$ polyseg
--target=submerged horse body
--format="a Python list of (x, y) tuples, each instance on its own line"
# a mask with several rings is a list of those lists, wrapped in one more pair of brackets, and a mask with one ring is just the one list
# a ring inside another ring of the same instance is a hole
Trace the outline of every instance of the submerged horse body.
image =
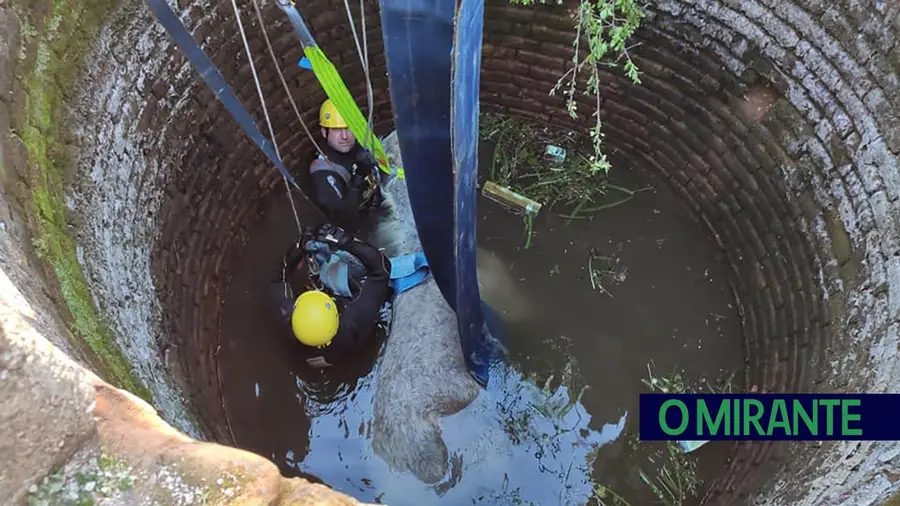
[[(513, 489), (536, 504), (584, 504), (593, 492), (590, 475), (598, 447), (616, 438), (624, 426), (624, 420), (605, 425), (601, 433), (590, 429), (591, 417), (580, 403), (580, 392), (563, 383), (554, 389), (542, 388), (509, 364), (499, 364), (492, 372), (488, 389), (482, 390), (468, 372), (462, 353), (455, 312), (444, 299), (432, 276), (395, 296), (390, 333), (375, 367), (374, 377), (365, 381), (356, 408), (350, 395), (348, 407), (317, 417), (314, 427), (326, 436), (310, 440), (326, 442), (342, 441), (336, 458), (333, 445), (326, 451), (310, 451), (305, 470), (314, 474), (324, 472), (336, 483), (347, 481), (346, 469), (358, 469), (371, 484), (358, 491), (369, 494), (372, 485), (387, 502), (416, 502), (432, 504), (459, 504), (498, 488), (488, 502), (502, 502)], [(390, 178), (382, 186), (385, 206), (369, 239), (390, 258), (422, 251), (404, 179)], [(490, 252), (478, 249), (478, 277), (482, 298), (503, 316), (504, 323), (523, 322), (528, 328), (539, 319), (511, 276), (505, 261)], [(334, 427), (354, 427), (359, 426), (364, 446), (356, 450), (351, 439), (333, 435)], [(385, 149), (395, 166), (402, 166), (395, 133), (384, 140)], [(353, 461), (352, 453), (372, 450), (381, 459)]]
[[(394, 314), (390, 332), (378, 370), (374, 408), (373, 449), (396, 470), (409, 472), (426, 483), (436, 483), (447, 473), (448, 453), (440, 425), (440, 418), (454, 414), (471, 404), (481, 389), (468, 372), (462, 353), (456, 315), (441, 293), (434, 278), (429, 276), (424, 282), (396, 296), (393, 307)], [(386, 209), (375, 225), (372, 242), (390, 257), (422, 251), (410, 203), (405, 179), (392, 177), (382, 187)], [(520, 294), (504, 262), (492, 252), (477, 248), (477, 273), (482, 299), (508, 322), (519, 321), (529, 317), (532, 308)], [(395, 132), (384, 140), (385, 149), (394, 166), (403, 166)]]
[[(455, 313), (443, 297), (433, 277), (429, 276), (424, 282), (396, 296), (393, 307), (394, 317), (379, 368), (374, 405), (373, 450), (396, 470), (410, 472), (425, 483), (436, 483), (447, 471), (447, 449), (442, 436), (438, 418), (456, 413), (471, 403), (481, 389), (468, 373), (462, 354)], [(411, 208), (405, 180), (394, 177), (385, 183), (382, 190), (385, 198), (386, 214), (376, 225), (373, 242), (390, 257), (422, 251)], [(396, 132), (384, 141), (385, 149), (395, 166), (401, 166)]]

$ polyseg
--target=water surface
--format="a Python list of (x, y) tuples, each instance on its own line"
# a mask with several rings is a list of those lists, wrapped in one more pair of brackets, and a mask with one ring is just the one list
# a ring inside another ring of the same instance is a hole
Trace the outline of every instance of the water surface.
[[(441, 422), (451, 457), (450, 473), (434, 487), (391, 471), (371, 450), (372, 406), (377, 366), (372, 365), (379, 348), (374, 346), (346, 368), (325, 373), (307, 370), (266, 304), (266, 283), (286, 246), (296, 238), (296, 228), (286, 198), (276, 199), (255, 230), (226, 295), (219, 355), (224, 404), (237, 445), (272, 459), (286, 476), (312, 476), (363, 501), (397, 504), (585, 504), (596, 484), (608, 485), (636, 506), (654, 499), (637, 474), (639, 468), (653, 474), (646, 449), (635, 451), (631, 442), (637, 429), (638, 394), (649, 391), (640, 381), (648, 376), (648, 363), (660, 375), (682, 368), (692, 377), (717, 376), (721, 370), (738, 372), (743, 360), (739, 321), (724, 276), (725, 268), (710, 239), (680, 211), (672, 193), (634, 169), (617, 168), (617, 183), (631, 188), (658, 187), (638, 194), (632, 201), (597, 213), (592, 220), (566, 220), (544, 211), (535, 222), (530, 248), (526, 249), (522, 220), (494, 203), (480, 197), (479, 246), (496, 256), (517, 295), (529, 305), (526, 317), (516, 314), (505, 328), (512, 361), (495, 369), (490, 385), (469, 408)], [(710, 480), (725, 463), (724, 446), (712, 442), (696, 451), (700, 477)]]

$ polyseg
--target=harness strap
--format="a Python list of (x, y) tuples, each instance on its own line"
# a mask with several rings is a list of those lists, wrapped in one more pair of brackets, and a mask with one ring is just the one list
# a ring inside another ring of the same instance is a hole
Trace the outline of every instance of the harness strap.
[(261, 132), (246, 109), (242, 106), (232, 90), (214, 64), (198, 45), (169, 6), (165, 0), (147, 0), (148, 5), (159, 21), (189, 60), (194, 68), (217, 98), (231, 114), (248, 136), (275, 166), (289, 183), (303, 193), (296, 181), (290, 174), (276, 153), (272, 144)]
[(319, 155), (312, 163), (310, 167), (310, 174), (325, 171), (335, 173), (341, 177), (345, 184), (349, 184), (351, 177), (350, 172), (342, 165), (326, 160)]

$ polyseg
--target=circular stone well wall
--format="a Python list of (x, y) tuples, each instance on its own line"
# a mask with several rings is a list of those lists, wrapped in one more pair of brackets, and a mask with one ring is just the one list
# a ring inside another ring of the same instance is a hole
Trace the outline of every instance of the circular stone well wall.
[[(829, 3), (818, 0), (699, 1), (653, 0), (631, 53), (643, 73), (638, 87), (614, 72), (602, 73), (605, 144), (617, 171), (632, 166), (646, 167), (672, 186), (730, 259), (732, 287), (743, 322), (746, 361), (745, 384), (760, 392), (891, 391), (900, 387), (895, 365), (900, 331), (900, 200), (898, 92), (900, 5), (879, 1)], [(222, 297), (229, 282), (229, 270), (269, 197), (284, 194), (281, 177), (238, 127), (142, 4), (127, 4), (113, 13), (86, 71), (73, 112), (82, 119), (76, 133), (82, 182), (71, 203), (83, 218), (77, 228), (87, 272), (102, 309), (109, 314), (124, 351), (150, 385), (162, 415), (186, 431), (200, 431), (216, 441), (232, 443), (219, 392), (216, 356)], [(731, 463), (713, 486), (711, 503), (733, 504), (761, 491), (760, 503), (834, 505), (852, 496), (854, 504), (871, 504), (898, 489), (892, 463), (900, 444), (868, 443), (733, 444)], [(573, 28), (565, 6), (520, 7), (493, 0), (486, 7), (481, 99), (483, 110), (517, 115), (569, 129), (586, 130), (566, 116), (562, 98), (547, 94), (571, 62)], [(183, 20), (266, 132), (265, 122), (230, 2), (180, 2)], [(239, 3), (283, 159), (294, 174), (303, 175), (314, 150), (289, 105), (249, 3)], [(364, 109), (364, 78), (342, 2), (314, 0), (298, 5), (314, 35)], [(263, 12), (278, 59), (308, 125), (314, 125), (324, 94), (312, 73), (296, 66), (302, 50), (280, 10), (269, 4)], [(367, 24), (377, 134), (386, 134), (392, 123), (377, 4), (368, 2)], [(595, 103), (587, 96), (581, 99), (580, 116), (587, 119)]]

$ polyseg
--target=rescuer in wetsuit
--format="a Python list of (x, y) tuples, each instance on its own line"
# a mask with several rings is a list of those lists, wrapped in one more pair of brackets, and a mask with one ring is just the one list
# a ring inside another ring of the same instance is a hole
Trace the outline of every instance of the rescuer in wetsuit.
[[(376, 327), (382, 320), (382, 309), (393, 294), (390, 284), (390, 261), (377, 249), (371, 245), (351, 237), (338, 227), (326, 224), (293, 245), (284, 256), (282, 268), (274, 281), (277, 287), (282, 320), (302, 346), (306, 363), (317, 368), (328, 367), (355, 352), (365, 343), (376, 335)], [(333, 294), (325, 287), (318, 289), (308, 289), (310, 277), (298, 275), (298, 268), (308, 255), (307, 248), (308, 241), (327, 244), (333, 252), (341, 250), (354, 255), (364, 267), (364, 274), (350, 281), (352, 297), (345, 297)]]
[(382, 198), (378, 184), (379, 175), (377, 162), (370, 152), (359, 144), (331, 100), (326, 100), (320, 108), (319, 121), (325, 143), (321, 147), (323, 154), (318, 155), (310, 164), (310, 175), (315, 203), (325, 212), (328, 221), (339, 226), (352, 235), (358, 234), (363, 217), (368, 215), (369, 211), (380, 206)]

